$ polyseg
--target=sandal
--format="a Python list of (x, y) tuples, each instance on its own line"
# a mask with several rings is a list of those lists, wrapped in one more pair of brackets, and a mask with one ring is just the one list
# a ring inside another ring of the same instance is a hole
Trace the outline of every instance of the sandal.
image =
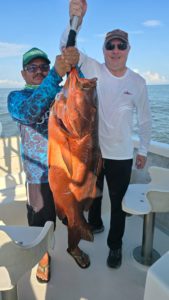
[[(84, 268), (88, 268), (90, 265), (90, 260), (89, 256), (77, 247), (78, 248), (73, 249), (75, 250), (70, 250), (68, 247), (67, 251), (74, 259), (75, 261), (78, 265), (80, 267), (84, 269)], [(76, 249), (78, 249), (78, 252), (80, 253), (77, 253)]]
[(51, 258), (49, 254), (48, 255), (48, 263), (47, 263), (43, 265), (42, 265), (41, 261), (39, 262), (36, 275), (37, 281), (40, 283), (48, 283), (50, 279), (50, 268)]

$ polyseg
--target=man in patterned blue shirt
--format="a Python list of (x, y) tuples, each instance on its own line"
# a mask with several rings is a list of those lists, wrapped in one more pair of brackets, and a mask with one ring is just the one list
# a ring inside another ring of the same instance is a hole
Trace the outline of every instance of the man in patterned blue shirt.
[[(50, 61), (46, 53), (37, 48), (32, 48), (23, 55), (23, 69), (21, 72), (26, 83), (25, 88), (19, 91), (14, 91), (9, 94), (8, 99), (8, 110), (12, 117), (18, 124), (21, 137), (21, 152), (24, 170), (26, 174), (27, 194), (27, 212), (28, 222), (30, 226), (44, 226), (45, 222), (49, 220), (55, 223), (56, 221), (56, 215), (52, 192), (51, 192), (48, 181), (48, 168), (47, 155), (48, 133), (48, 119), (50, 106), (54, 99), (56, 94), (61, 90), (60, 84), (64, 75), (71, 70), (71, 68), (77, 64), (79, 58), (79, 54), (76, 48), (71, 47), (64, 49), (62, 55), (57, 56), (54, 66), (50, 69)], [(50, 278), (50, 257), (48, 253), (46, 253), (39, 263), (36, 276), (39, 282), (44, 283), (48, 282)]]

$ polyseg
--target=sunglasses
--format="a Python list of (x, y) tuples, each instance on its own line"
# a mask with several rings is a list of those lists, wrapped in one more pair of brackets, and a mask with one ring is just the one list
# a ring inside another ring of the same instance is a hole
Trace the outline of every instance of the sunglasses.
[(49, 64), (44, 64), (38, 65), (32, 64), (30, 65), (26, 65), (28, 66), (24, 67), (24, 70), (28, 71), (30, 73), (36, 73), (38, 70), (39, 68), (42, 72), (46, 72), (49, 71), (50, 67)]
[(128, 45), (126, 42), (122, 42), (118, 44), (114, 44), (110, 42), (112, 41), (108, 41), (105, 45), (105, 49), (109, 51), (114, 50), (117, 46), (118, 50), (119, 50), (123, 51), (127, 49)]

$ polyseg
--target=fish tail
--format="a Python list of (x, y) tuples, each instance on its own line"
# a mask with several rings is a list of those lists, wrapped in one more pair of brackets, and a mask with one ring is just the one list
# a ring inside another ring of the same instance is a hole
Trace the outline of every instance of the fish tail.
[(87, 223), (85, 224), (81, 224), (78, 226), (74, 226), (70, 227), (68, 224), (68, 247), (71, 249), (73, 249), (77, 247), (81, 239), (89, 241), (93, 241), (94, 239), (93, 233), (91, 232), (90, 227)]

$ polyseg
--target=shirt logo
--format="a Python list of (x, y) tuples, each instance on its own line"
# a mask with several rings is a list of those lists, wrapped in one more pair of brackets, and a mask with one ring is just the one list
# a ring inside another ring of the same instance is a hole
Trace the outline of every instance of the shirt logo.
[(123, 92), (125, 93), (124, 94), (128, 95), (132, 95), (132, 93), (127, 90)]

